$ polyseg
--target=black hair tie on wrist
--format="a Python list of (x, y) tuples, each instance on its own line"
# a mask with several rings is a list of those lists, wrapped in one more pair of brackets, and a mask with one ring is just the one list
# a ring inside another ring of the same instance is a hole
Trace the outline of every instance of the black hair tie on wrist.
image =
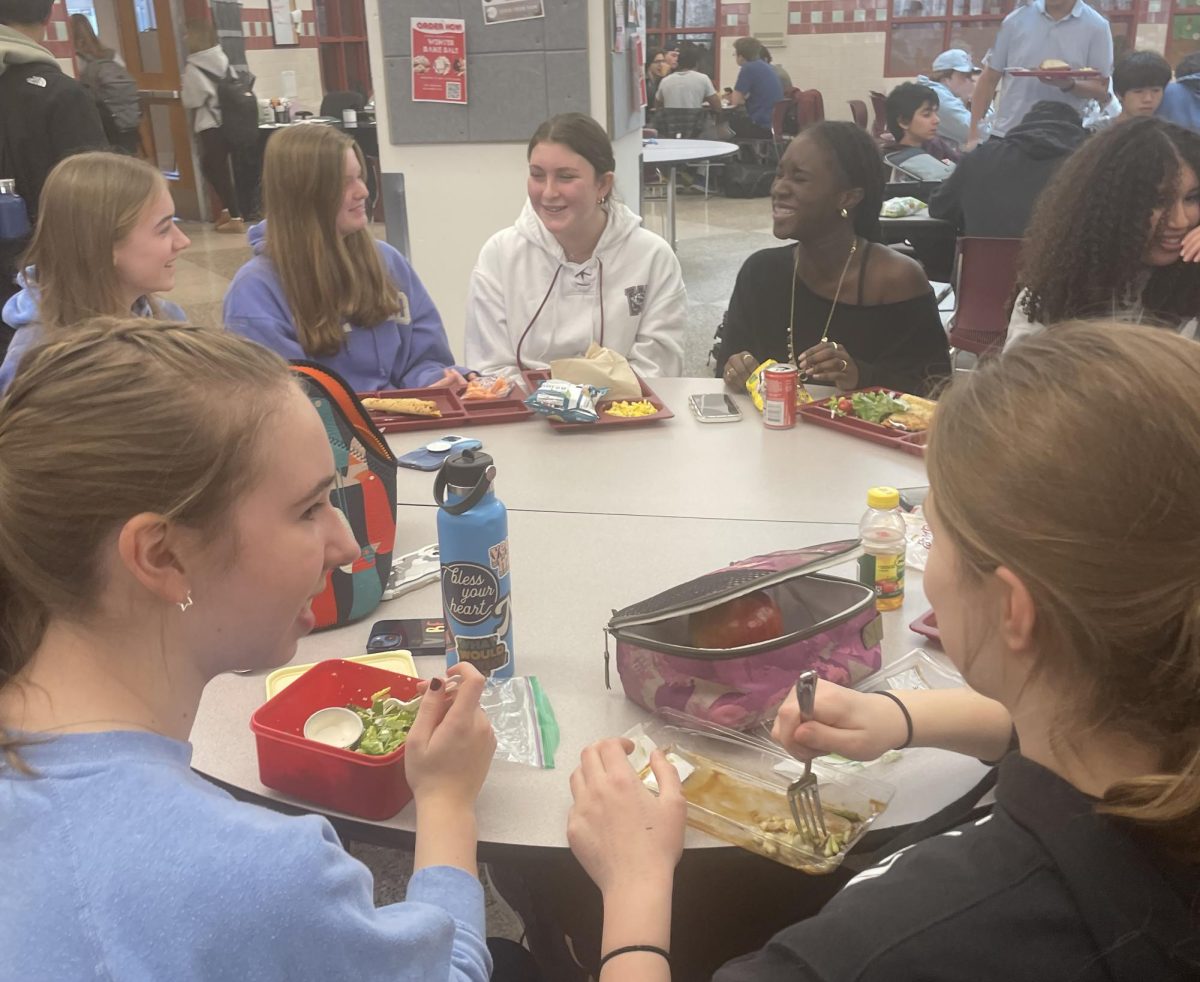
[(660, 947), (649, 945), (630, 945), (617, 948), (604, 955), (600, 960), (598, 968), (598, 975), (609, 960), (626, 953), (643, 952), (654, 953), (660, 955), (670, 964), (670, 956), (669, 952)]
[(910, 747), (914, 737), (913, 722), (910, 712), (902, 700), (892, 692), (881, 690), (877, 690), (876, 694), (881, 695), (893, 701), (899, 708), (905, 719), (907, 730), (907, 736), (903, 744), (893, 749), (900, 750)]

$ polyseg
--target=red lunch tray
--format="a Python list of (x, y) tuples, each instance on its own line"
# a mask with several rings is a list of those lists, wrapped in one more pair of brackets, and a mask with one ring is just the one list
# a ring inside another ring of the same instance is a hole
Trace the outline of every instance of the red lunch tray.
[[(650, 402), (657, 411), (651, 415), (636, 417), (622, 417), (609, 415), (604, 410), (615, 401), (637, 401), (605, 399), (601, 400), (596, 407), (600, 418), (594, 423), (572, 423), (562, 422), (546, 417), (552, 428), (563, 430), (598, 429), (610, 429), (616, 426), (633, 425), (651, 423), (673, 418), (674, 414), (653, 391), (642, 378), (635, 373), (642, 392), (641, 399)], [(526, 370), (523, 375), (532, 393), (541, 383), (551, 378), (551, 372), (547, 370)]]
[[(910, 454), (924, 457), (928, 434), (924, 432), (908, 433), (892, 429), (883, 425), (848, 416), (831, 416), (827, 404), (830, 398), (842, 398), (835, 395), (798, 407), (797, 415), (807, 423), (816, 423), (883, 446), (891, 446)], [(885, 392), (899, 399), (903, 394), (884, 387), (870, 387), (856, 391), (867, 392)], [(847, 397), (853, 393), (844, 393)]]
[(1033, 77), (1055, 79), (1090, 79), (1103, 77), (1099, 71), (1092, 69), (1009, 69), (1008, 74), (1014, 77)]
[(527, 420), (534, 413), (524, 404), (525, 392), (516, 384), (505, 399), (479, 400), (464, 400), (459, 393), (446, 388), (422, 388), (359, 393), (360, 397), (403, 398), (420, 398), (434, 401), (442, 414), (439, 418), (391, 414), (383, 412), (370, 411), (370, 415), (380, 431), (385, 433), (444, 428), (447, 423), (475, 426)]
[(924, 636), (940, 645), (941, 637), (937, 622), (936, 613), (931, 609), (911, 623), (910, 628), (913, 632)]

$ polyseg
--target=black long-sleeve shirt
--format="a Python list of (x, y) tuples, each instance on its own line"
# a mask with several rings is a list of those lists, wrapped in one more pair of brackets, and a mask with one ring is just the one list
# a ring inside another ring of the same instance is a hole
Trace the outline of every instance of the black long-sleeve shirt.
[[(926, 395), (934, 381), (949, 374), (948, 345), (932, 290), (911, 299), (887, 304), (863, 305), (860, 288), (858, 297), (841, 297), (830, 321), (828, 338), (841, 344), (859, 367), (859, 387), (882, 386), (916, 395)], [(788, 361), (788, 324), (794, 265), (793, 244), (759, 251), (746, 260), (737, 277), (717, 351), (717, 377), (721, 376), (729, 356), (748, 350), (759, 362), (771, 358), (784, 363)], [(796, 356), (820, 342), (833, 302), (814, 293), (798, 280), (795, 289), (794, 350)], [(870, 243), (864, 261), (864, 273), (872, 251), (885, 247)]]

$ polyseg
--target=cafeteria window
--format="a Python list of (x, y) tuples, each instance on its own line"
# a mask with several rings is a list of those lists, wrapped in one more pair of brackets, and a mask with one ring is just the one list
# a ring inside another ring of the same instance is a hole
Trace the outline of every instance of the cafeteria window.
[[(1005, 16), (1020, 5), (1012, 0), (891, 0), (885, 61), (885, 76), (889, 78), (910, 78), (929, 73), (934, 58), (943, 50), (962, 47), (978, 65), (990, 49)], [(1134, 48), (1136, 29), (1134, 0), (1089, 0), (1090, 4), (1109, 20), (1113, 34), (1115, 59)], [(1200, 0), (1187, 0), (1196, 5), (1195, 13), (1200, 16)]]
[(1200, 0), (1174, 0), (1170, 8), (1165, 56), (1173, 68), (1185, 57), (1200, 51)]

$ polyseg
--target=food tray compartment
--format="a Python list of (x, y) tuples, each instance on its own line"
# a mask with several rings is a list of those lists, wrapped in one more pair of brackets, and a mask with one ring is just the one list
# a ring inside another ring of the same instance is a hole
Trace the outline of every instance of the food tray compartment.
[[(642, 377), (635, 374), (642, 391), (641, 399), (650, 402), (657, 411), (652, 415), (637, 417), (619, 417), (606, 414), (604, 409), (614, 401), (638, 401), (636, 400), (624, 400), (602, 399), (596, 406), (600, 418), (594, 423), (566, 423), (544, 417), (553, 428), (563, 430), (609, 429), (614, 425), (646, 424), (672, 418), (674, 414), (653, 391)], [(523, 374), (531, 395), (542, 382), (549, 380), (552, 376), (550, 370), (526, 370)]]
[[(379, 430), (384, 433), (412, 431), (430, 429), (441, 429), (448, 423), (458, 422), (467, 418), (468, 414), (458, 396), (445, 386), (409, 389), (392, 389), (358, 393), (359, 397), (398, 398), (416, 398), (434, 401), (442, 414), (440, 417), (431, 417), (396, 414), (367, 410)], [(444, 432), (454, 432), (453, 426)]]
[(910, 628), (913, 632), (922, 635), (941, 646), (941, 637), (937, 622), (936, 613), (931, 609), (910, 623)]
[(922, 690), (963, 688), (966, 683), (961, 674), (945, 661), (920, 648), (916, 648), (892, 662), (882, 667), (879, 671), (857, 683), (854, 688), (866, 692), (886, 690)]
[[(816, 423), (876, 444), (893, 447), (909, 454), (924, 457), (929, 432), (907, 433), (876, 423), (849, 416), (831, 416), (828, 406), (828, 400), (853, 395), (849, 392), (839, 395), (820, 399), (814, 402), (798, 407), (797, 414), (805, 423)], [(854, 390), (861, 392), (885, 392), (895, 398), (902, 398), (904, 394), (885, 387), (877, 386)]]
[[(828, 833), (845, 833), (844, 845), (833, 856), (824, 855), (822, 846), (796, 833), (786, 791), (803, 766), (776, 745), (666, 709), (662, 714), (626, 735), (633, 737), (640, 731), (663, 752), (676, 755), (695, 768), (682, 785), (688, 804), (688, 824), (720, 839), (806, 873), (823, 874), (835, 870), (890, 802), (895, 790), (891, 785), (813, 763)], [(853, 822), (833, 809), (858, 818)], [(638, 769), (645, 778), (648, 766)]]
[(462, 392), (458, 393), (459, 401), (466, 415), (467, 420), (473, 425), (486, 425), (527, 420), (535, 414), (524, 402), (527, 394), (519, 384), (514, 383), (508, 395), (501, 399), (466, 399), (462, 397)]
[(316, 710), (355, 703), (366, 707), (373, 693), (390, 686), (392, 696), (406, 701), (417, 695), (419, 679), (346, 660), (334, 659), (317, 663), (253, 712), (249, 726), (255, 735), (260, 777), (263, 785), (319, 807), (373, 820), (386, 820), (401, 810), (412, 798), (404, 767), (405, 744), (386, 756), (371, 756), (318, 743), (303, 737), (303, 724)]

